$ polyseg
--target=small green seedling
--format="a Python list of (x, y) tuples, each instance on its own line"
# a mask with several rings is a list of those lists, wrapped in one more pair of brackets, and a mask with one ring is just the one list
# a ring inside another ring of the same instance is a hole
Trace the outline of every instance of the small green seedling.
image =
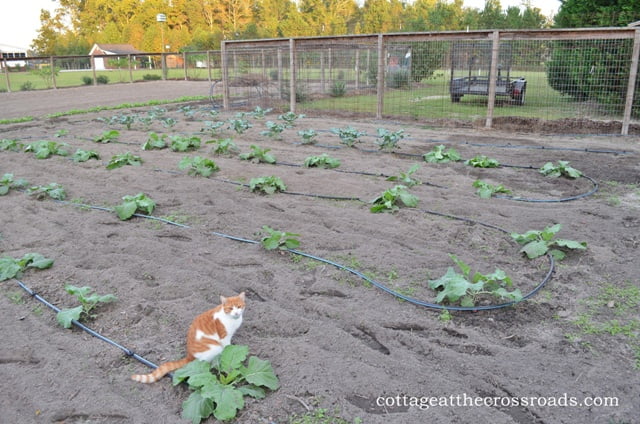
[(552, 255), (556, 260), (561, 260), (565, 258), (566, 254), (565, 252), (554, 247), (576, 250), (585, 250), (587, 247), (587, 243), (563, 239), (554, 239), (555, 235), (561, 230), (561, 224), (556, 224), (545, 228), (543, 231), (535, 230), (531, 230), (521, 234), (515, 233), (511, 233), (511, 237), (518, 243), (523, 245), (521, 252), (525, 253), (530, 260), (544, 255), (548, 253)]
[(332, 128), (331, 132), (337, 135), (340, 139), (341, 143), (349, 147), (353, 147), (356, 142), (360, 142), (359, 138), (367, 134), (358, 130), (350, 126), (343, 128)]
[(59, 143), (52, 141), (41, 140), (36, 142), (30, 143), (24, 146), (24, 152), (33, 152), (37, 159), (46, 159), (53, 155), (66, 156), (70, 155), (67, 149), (69, 146), (65, 143)]
[(20, 179), (14, 180), (14, 176), (10, 173), (5, 173), (0, 181), (0, 197), (9, 193), (10, 189), (20, 189), (26, 187), (29, 183), (24, 179)]
[(212, 140), (205, 142), (208, 144), (216, 144), (212, 149), (212, 153), (220, 155), (231, 155), (238, 152), (239, 150), (238, 146), (234, 142), (231, 138), (223, 138), (225, 139)]
[(278, 119), (284, 121), (287, 128), (291, 128), (295, 126), (296, 121), (305, 117), (304, 113), (299, 115), (294, 113), (294, 112), (289, 111), (285, 113), (278, 116)]
[(393, 132), (383, 128), (377, 128), (377, 138), (375, 142), (379, 147), (379, 149), (391, 150), (398, 147), (398, 142), (405, 137), (404, 130), (400, 130)]
[(77, 149), (75, 153), (72, 156), (72, 160), (75, 162), (85, 162), (91, 159), (95, 159), (99, 161), (100, 157), (97, 151), (89, 150)]
[(244, 119), (229, 119), (228, 124), (229, 124), (227, 128), (229, 129), (233, 129), (236, 133), (240, 135), (242, 134), (253, 126), (248, 120)]
[(428, 163), (444, 163), (460, 161), (461, 157), (459, 153), (454, 149), (452, 148), (445, 149), (447, 148), (443, 145), (439, 145), (434, 147), (431, 151), (424, 154), (423, 157), (424, 161)]
[(412, 187), (423, 183), (419, 180), (413, 177), (413, 174), (420, 168), (420, 164), (414, 164), (406, 173), (402, 172), (397, 176), (391, 176), (386, 179), (388, 181), (398, 182), (408, 187)]
[(172, 151), (183, 152), (200, 149), (201, 143), (201, 139), (196, 136), (189, 136), (174, 135), (169, 137), (170, 141), (170, 147)]
[(553, 164), (552, 162), (548, 162), (540, 168), (539, 172), (543, 175), (556, 178), (562, 176), (574, 179), (578, 178), (582, 176), (582, 172), (570, 166), (568, 161), (559, 160), (557, 164)]
[(271, 121), (264, 122), (267, 129), (259, 134), (270, 137), (274, 139), (278, 139), (278, 140), (282, 138), (282, 132), (287, 128), (285, 124), (282, 124)]
[(238, 155), (241, 160), (249, 160), (255, 163), (260, 163), (262, 162), (272, 164), (276, 164), (276, 158), (272, 155), (268, 153), (271, 149), (263, 149), (255, 145), (250, 145), (251, 152)]
[(328, 168), (330, 169), (339, 167), (341, 163), (339, 159), (332, 158), (324, 152), (321, 156), (313, 156), (307, 157), (304, 161), (304, 167), (313, 167)]
[(61, 129), (54, 133), (54, 137), (59, 138), (61, 138), (69, 134), (69, 131), (65, 129)]
[(209, 177), (214, 171), (218, 171), (219, 167), (215, 163), (213, 160), (198, 156), (193, 157), (184, 157), (179, 163), (178, 167), (182, 170), (188, 169), (188, 175), (200, 175), (204, 177)]
[(24, 145), (20, 143), (19, 144), (17, 140), (9, 139), (0, 139), (0, 150), (5, 151), (19, 151), (23, 149)]
[(503, 194), (512, 194), (511, 190), (507, 189), (503, 185), (499, 185), (495, 186), (480, 180), (476, 180), (473, 184), (473, 187), (477, 188), (476, 194), (481, 198), (487, 199), (492, 197), (493, 195), (502, 193)]
[(281, 192), (286, 191), (286, 186), (282, 180), (279, 177), (273, 176), (264, 177), (252, 178), (249, 183), (249, 188), (251, 192), (258, 191), (268, 195), (274, 194), (277, 190)]
[(120, 132), (116, 130), (109, 130), (105, 131), (100, 135), (94, 137), (93, 140), (94, 142), (106, 144), (112, 141), (117, 141), (120, 135)]
[(10, 257), (0, 257), (0, 281), (4, 281), (13, 278), (21, 278), (23, 272), (30, 268), (41, 269), (47, 269), (51, 267), (54, 261), (45, 257), (38, 253), (26, 253), (21, 259), (17, 259)]
[(69, 309), (63, 309), (58, 312), (56, 316), (58, 323), (65, 328), (70, 328), (73, 321), (81, 321), (89, 319), (93, 319), (97, 316), (91, 312), (99, 305), (112, 302), (118, 300), (114, 294), (100, 295), (91, 292), (94, 290), (89, 286), (77, 287), (67, 283), (64, 288), (66, 292), (76, 297), (80, 304), (79, 306)]
[(262, 360), (254, 356), (248, 357), (248, 347), (240, 345), (227, 345), (213, 363), (199, 360), (194, 360), (174, 373), (173, 382), (174, 386), (185, 382), (193, 392), (183, 404), (182, 417), (196, 424), (212, 415), (219, 421), (232, 420), (245, 405), (244, 397), (249, 396), (259, 400), (266, 396), (266, 389), (275, 390), (279, 389), (279, 382), (269, 361)]
[(297, 238), (300, 234), (279, 231), (273, 229), (266, 225), (265, 224), (262, 228), (267, 235), (261, 239), (262, 246), (267, 250), (281, 249), (279, 250), (295, 249), (299, 247), (300, 243)]
[(178, 110), (183, 113), (183, 114), (187, 119), (192, 120), (193, 120), (195, 116), (198, 111), (198, 109), (190, 105), (186, 105), (184, 106), (180, 106)]
[(225, 122), (223, 121), (205, 121), (204, 124), (205, 125), (200, 131), (204, 133), (208, 133), (209, 135), (214, 136), (218, 135), (220, 128), (224, 126)]
[(264, 118), (266, 114), (270, 113), (273, 109), (271, 108), (264, 109), (259, 106), (256, 106), (254, 110), (250, 113), (253, 118), (258, 119), (262, 119)]
[(516, 302), (522, 300), (523, 296), (518, 288), (510, 292), (506, 289), (512, 287), (512, 281), (502, 270), (496, 269), (492, 274), (486, 275), (475, 272), (471, 278), (471, 270), (469, 266), (454, 255), (450, 254), (449, 256), (460, 269), (462, 274), (455, 272), (453, 268), (449, 267), (446, 273), (441, 278), (434, 280), (429, 280), (429, 288), (440, 291), (435, 300), (436, 303), (443, 303), (452, 304), (459, 302), (462, 307), (472, 307), (476, 305), (480, 295), (489, 295), (498, 298)]
[(122, 167), (128, 165), (136, 166), (140, 166), (143, 162), (140, 156), (134, 155), (129, 152), (122, 154), (117, 154), (113, 156), (107, 164), (106, 169), (111, 170)]
[(30, 195), (35, 195), (39, 199), (47, 197), (57, 200), (64, 200), (66, 197), (66, 192), (62, 186), (56, 183), (52, 182), (47, 185), (43, 186), (33, 186), (28, 188), (27, 193)]
[(484, 168), (496, 168), (500, 166), (500, 163), (496, 159), (490, 158), (484, 155), (478, 155), (464, 162), (465, 164), (473, 167)]
[(143, 193), (140, 193), (134, 196), (127, 195), (122, 198), (123, 203), (114, 207), (115, 212), (120, 220), (129, 220), (136, 212), (140, 211), (146, 213), (147, 215), (151, 215), (156, 205), (155, 201), (154, 201)]
[(167, 140), (168, 136), (165, 134), (160, 135), (154, 132), (150, 132), (148, 135), (147, 141), (142, 145), (142, 149), (146, 151), (146, 150), (159, 149), (163, 149), (167, 147)]
[(177, 121), (174, 119), (170, 117), (160, 117), (162, 118), (158, 118), (164, 128), (171, 128), (177, 124)]
[(396, 186), (383, 192), (379, 197), (375, 198), (372, 202), (373, 206), (371, 206), (370, 210), (375, 213), (384, 212), (394, 212), (399, 210), (399, 204), (408, 207), (416, 207), (419, 201), (417, 197), (409, 193), (404, 185), (396, 185)]
[(316, 131), (312, 129), (307, 129), (309, 130), (302, 130), (298, 131), (298, 135), (303, 138), (301, 142), (303, 145), (314, 144), (318, 141), (316, 139), (317, 133)]

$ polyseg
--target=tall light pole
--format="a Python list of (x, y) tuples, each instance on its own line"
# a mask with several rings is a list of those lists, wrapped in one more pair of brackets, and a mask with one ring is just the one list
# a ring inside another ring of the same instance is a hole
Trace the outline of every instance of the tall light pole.
[(160, 13), (156, 15), (156, 21), (160, 23), (161, 30), (162, 48), (162, 53), (166, 52), (165, 51), (164, 30), (164, 23), (166, 23), (167, 19), (166, 15), (161, 13)]

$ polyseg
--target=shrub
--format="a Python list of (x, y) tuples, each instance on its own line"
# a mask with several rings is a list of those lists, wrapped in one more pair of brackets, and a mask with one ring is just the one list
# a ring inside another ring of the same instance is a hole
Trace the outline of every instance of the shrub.
[(93, 84), (93, 78), (88, 76), (83, 76), (82, 79), (83, 84), (88, 86)]
[(332, 97), (342, 97), (345, 95), (346, 91), (346, 85), (344, 81), (340, 80), (334, 82), (331, 88), (331, 93), (330, 93)]
[(20, 91), (30, 91), (35, 89), (35, 88), (34, 84), (30, 81), (27, 81), (20, 86)]
[(98, 76), (97, 76), (96, 80), (98, 84), (108, 84), (109, 80), (110, 79), (106, 76), (104, 75), (100, 75)]
[(157, 74), (144, 74), (143, 76), (143, 80), (148, 81), (150, 81), (161, 80), (161, 76)]

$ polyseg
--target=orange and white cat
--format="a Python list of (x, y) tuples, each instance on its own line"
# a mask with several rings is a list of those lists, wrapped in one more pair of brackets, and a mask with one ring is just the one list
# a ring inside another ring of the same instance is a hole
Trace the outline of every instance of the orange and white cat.
[(143, 383), (152, 383), (158, 380), (170, 372), (180, 368), (192, 361), (198, 359), (210, 362), (220, 354), (225, 346), (229, 345), (232, 337), (242, 323), (245, 301), (245, 293), (243, 292), (236, 296), (230, 297), (220, 296), (221, 304), (216, 307), (197, 316), (191, 324), (188, 331), (186, 347), (187, 353), (183, 359), (164, 363), (151, 373), (131, 376), (132, 380)]

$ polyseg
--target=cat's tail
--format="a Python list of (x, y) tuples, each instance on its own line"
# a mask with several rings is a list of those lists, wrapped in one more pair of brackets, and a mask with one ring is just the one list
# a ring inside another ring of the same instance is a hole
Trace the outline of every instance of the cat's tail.
[(192, 358), (186, 357), (180, 360), (168, 362), (162, 364), (151, 373), (147, 374), (140, 374), (132, 375), (131, 378), (133, 380), (142, 383), (154, 383), (167, 374), (186, 365), (193, 360)]

